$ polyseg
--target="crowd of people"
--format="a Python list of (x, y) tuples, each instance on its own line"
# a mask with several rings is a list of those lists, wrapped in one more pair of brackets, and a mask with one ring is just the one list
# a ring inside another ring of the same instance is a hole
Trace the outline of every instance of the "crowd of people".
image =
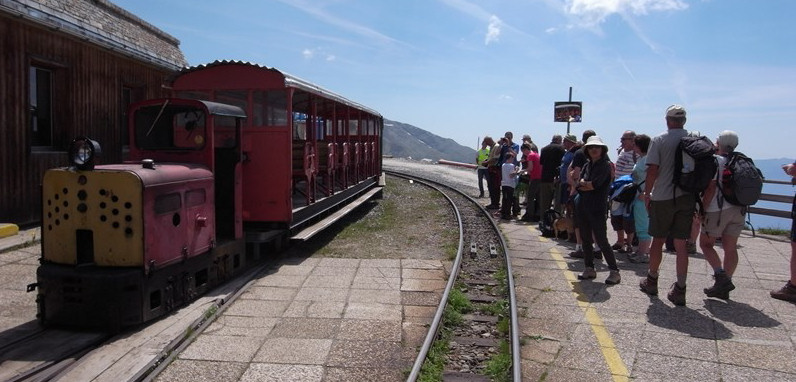
[[(596, 279), (595, 260), (604, 258), (610, 272), (604, 282), (610, 286), (620, 283), (621, 277), (615, 252), (625, 253), (629, 262), (648, 264), (647, 275), (639, 283), (640, 290), (649, 295), (657, 296), (659, 273), (664, 247), (676, 254), (676, 280), (670, 287), (666, 297), (675, 305), (685, 305), (689, 253), (694, 253), (698, 245), (714, 272), (714, 283), (702, 291), (709, 297), (727, 299), (734, 288), (732, 277), (738, 265), (737, 241), (744, 226), (746, 208), (725, 202), (720, 187), (727, 162), (739, 144), (738, 134), (728, 130), (721, 132), (715, 141), (717, 172), (703, 193), (686, 192), (674, 184), (677, 148), (681, 138), (690, 134), (686, 128), (686, 111), (681, 105), (671, 105), (665, 112), (666, 131), (654, 137), (628, 130), (621, 135), (615, 163), (609, 159), (609, 145), (593, 130), (583, 131), (580, 141), (573, 134), (555, 135), (540, 151), (529, 135), (524, 135), (521, 143), (514, 143), (512, 131), (507, 132), (497, 142), (489, 136), (484, 138), (477, 157), (480, 196), (484, 197), (483, 181), (486, 181), (490, 203), (485, 207), (501, 219), (538, 222), (550, 208), (574, 220), (575, 234), (571, 239), (575, 244), (575, 249), (569, 256), (584, 259), (585, 270), (577, 276), (582, 280)], [(791, 278), (782, 289), (771, 291), (771, 297), (796, 303), (796, 200), (793, 209), (794, 222), (791, 231)], [(612, 200), (611, 189), (615, 180), (624, 176), (630, 178), (637, 192), (631, 202), (621, 203)], [(608, 222), (616, 234), (617, 241), (611, 245), (607, 236)], [(796, 163), (782, 167), (796, 181)], [(721, 240), (721, 256), (714, 245)], [(524, 204), (525, 213), (519, 216)]]

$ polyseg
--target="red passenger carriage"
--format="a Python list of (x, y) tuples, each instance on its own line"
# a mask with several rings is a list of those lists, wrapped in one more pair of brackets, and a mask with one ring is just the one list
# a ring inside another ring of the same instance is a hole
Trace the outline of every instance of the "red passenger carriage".
[(310, 83), (277, 70), (243, 62), (218, 61), (210, 64), (184, 70), (173, 82), (172, 87), (176, 97), (204, 99), (239, 106), (249, 115), (243, 128), (242, 147), (244, 158), (242, 166), (243, 188), (243, 220), (248, 230), (258, 231), (263, 228), (288, 228), (295, 232), (310, 222), (320, 212), (339, 205), (340, 201), (372, 188), (378, 181), (381, 171), (381, 144), (383, 119), (377, 112)]

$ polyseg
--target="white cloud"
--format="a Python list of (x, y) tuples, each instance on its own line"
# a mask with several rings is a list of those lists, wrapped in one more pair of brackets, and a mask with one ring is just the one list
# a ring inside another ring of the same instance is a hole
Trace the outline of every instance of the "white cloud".
[(610, 16), (614, 14), (626, 15), (631, 13), (637, 15), (643, 15), (653, 11), (674, 11), (688, 9), (688, 4), (681, 0), (567, 0), (565, 7), (565, 12), (578, 18), (577, 23), (580, 27), (591, 28), (596, 27), (603, 22)]
[(489, 45), (492, 42), (496, 42), (499, 40), (499, 36), (501, 32), (502, 21), (496, 16), (492, 15), (489, 20), (487, 31), (485, 38), (485, 45)]
[(315, 49), (306, 48), (302, 51), (302, 55), (305, 60), (311, 60), (318, 56), (322, 57), (326, 61), (334, 61), (338, 58), (334, 55), (329, 53), (324, 52), (324, 48), (313, 48)]

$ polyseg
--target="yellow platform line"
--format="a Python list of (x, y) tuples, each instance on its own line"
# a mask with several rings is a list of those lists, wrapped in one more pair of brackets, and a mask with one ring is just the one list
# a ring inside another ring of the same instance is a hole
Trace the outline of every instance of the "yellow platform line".
[[(567, 262), (557, 248), (551, 248), (549, 252), (559, 268), (562, 270), (565, 277), (573, 286), (573, 294), (576, 298), (577, 303), (584, 313), (587, 321), (596, 337), (607, 366), (612, 374), (613, 380), (617, 382), (629, 381), (629, 373), (625, 364), (609, 333), (596, 309), (591, 303), (587, 301), (587, 296), (583, 291), (577, 278), (573, 272), (569, 270)], [(534, 227), (528, 227), (528, 229), (537, 234), (539, 233)], [(548, 241), (548, 238), (540, 237), (543, 242)]]

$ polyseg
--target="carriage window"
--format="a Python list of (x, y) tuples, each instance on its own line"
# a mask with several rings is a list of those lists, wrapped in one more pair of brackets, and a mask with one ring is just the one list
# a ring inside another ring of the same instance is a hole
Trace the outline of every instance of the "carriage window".
[(308, 115), (303, 113), (293, 112), (293, 140), (307, 140), (307, 131), (306, 131)]
[(217, 91), (216, 94), (215, 102), (227, 104), (237, 106), (241, 108), (248, 113), (248, 99), (246, 91)]
[(170, 106), (167, 102), (160, 105), (153, 105), (136, 110), (134, 118), (135, 144), (142, 149), (200, 149), (204, 146), (206, 135), (206, 117), (203, 110), (186, 106)]
[(359, 120), (355, 120), (353, 119), (349, 121), (349, 134), (353, 136), (359, 135), (358, 134)]
[(204, 113), (199, 110), (194, 110), (183, 113), (179, 113), (175, 115), (174, 146), (180, 148), (199, 148), (203, 147), (205, 142), (206, 130), (205, 117)]
[(253, 126), (283, 126), (287, 125), (287, 99), (285, 91), (256, 91), (253, 95)]

